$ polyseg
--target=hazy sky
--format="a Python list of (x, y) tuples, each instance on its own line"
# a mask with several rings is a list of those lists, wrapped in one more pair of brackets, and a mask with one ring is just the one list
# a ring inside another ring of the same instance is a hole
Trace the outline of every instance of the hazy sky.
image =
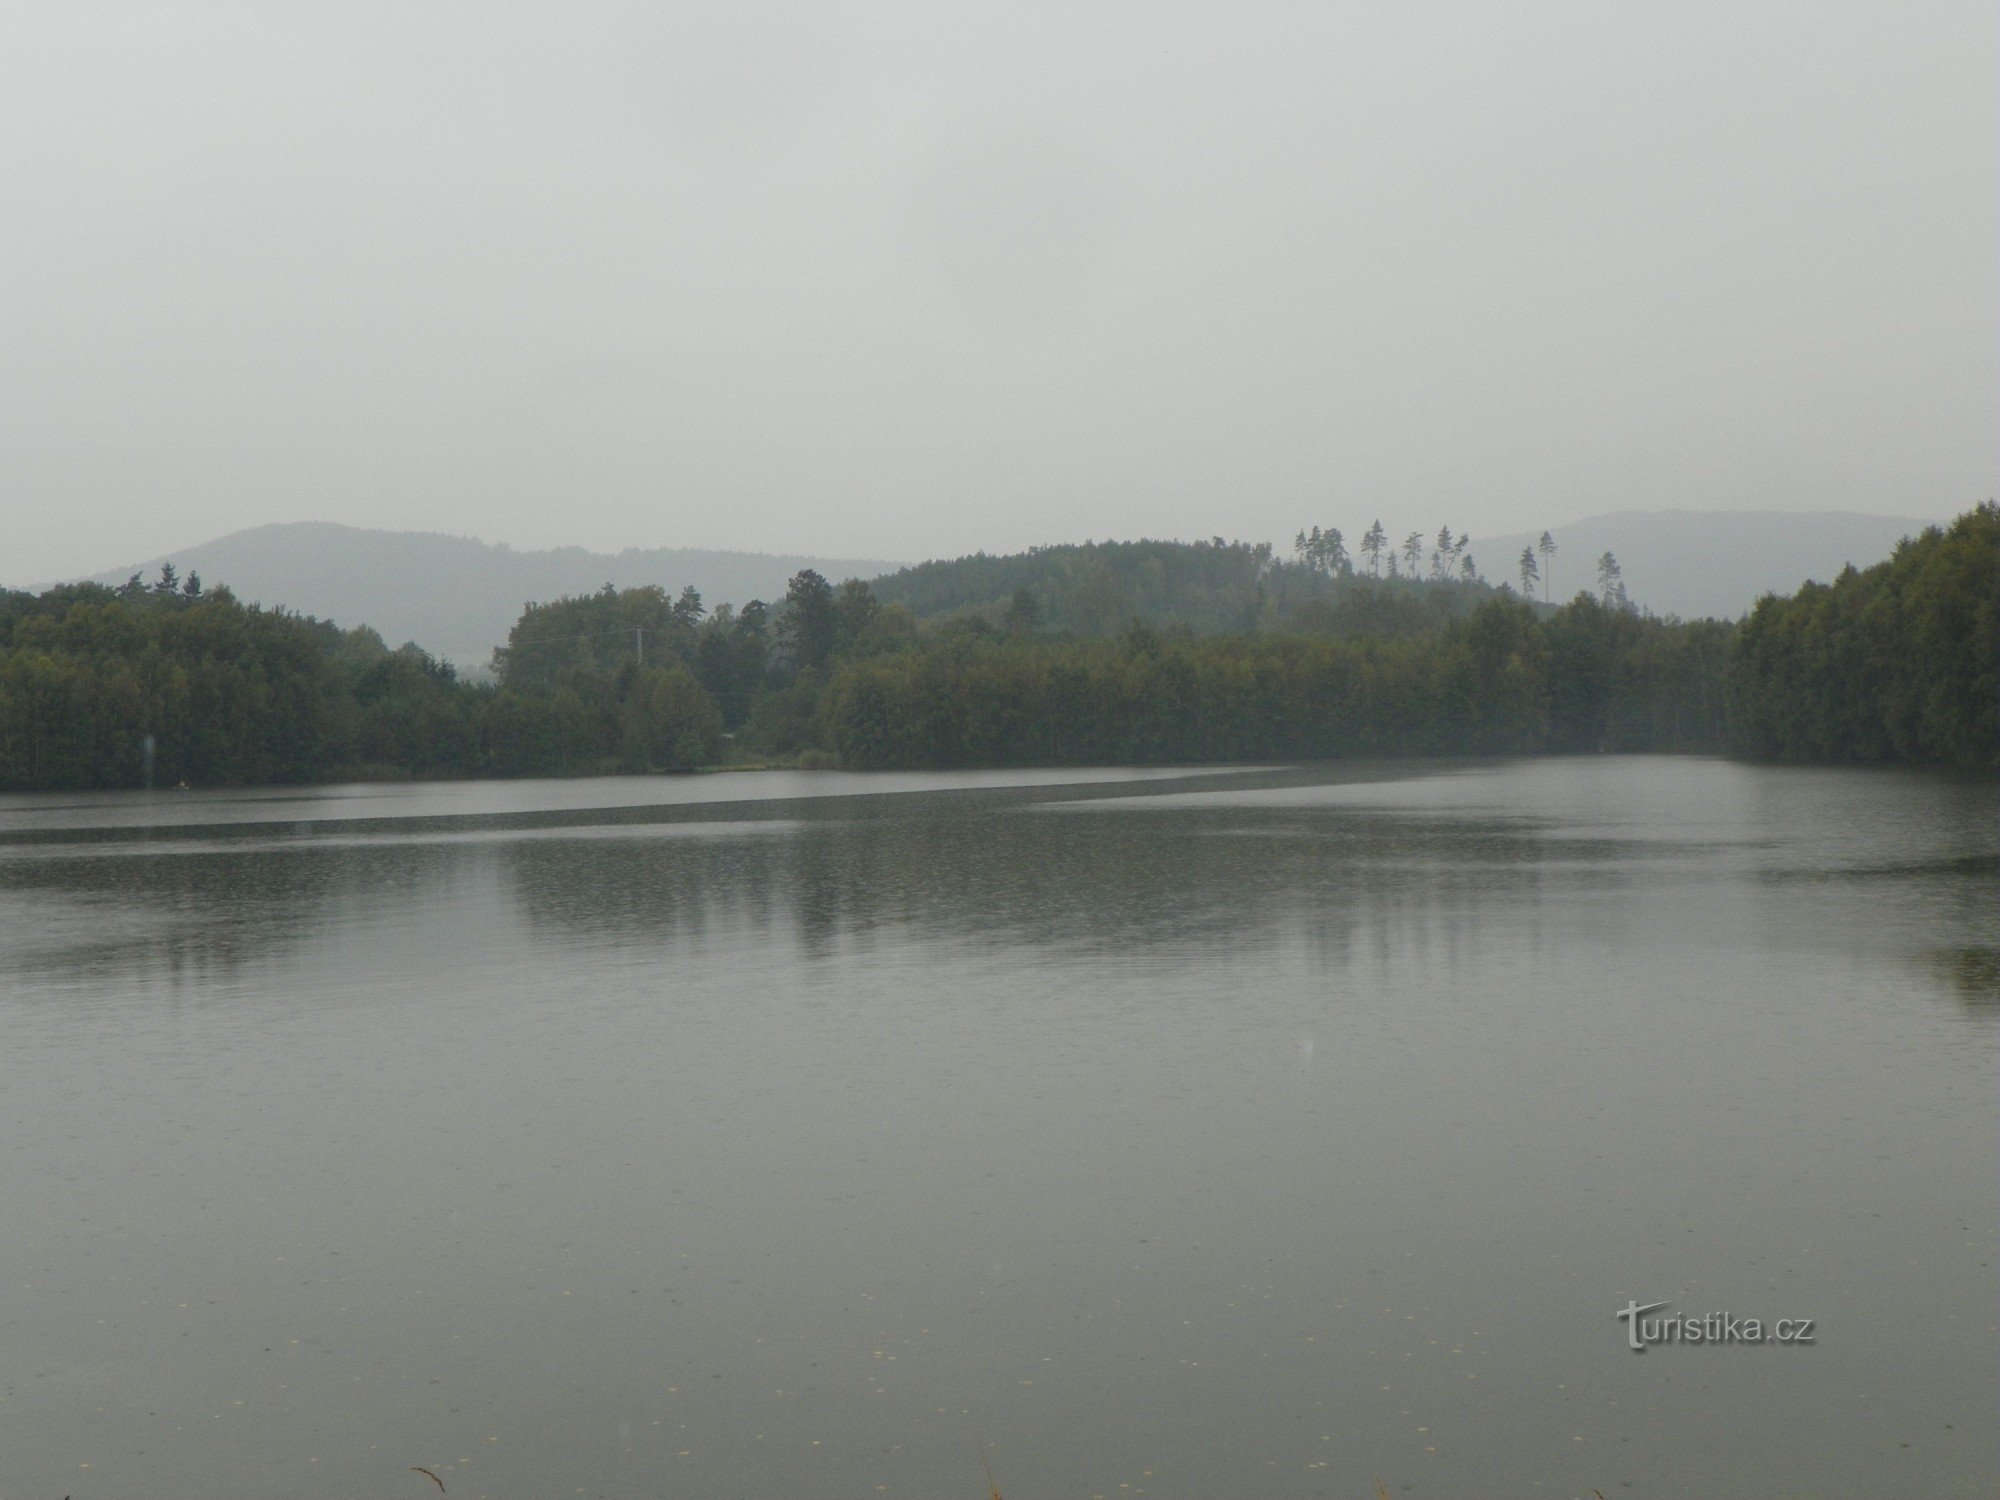
[(1646, 3), (938, 4), (384, 3), (95, 5), (68, 0), (0, 9), (4, 578), (14, 583), (103, 569), (269, 520), (313, 519), (469, 534), (522, 546), (712, 546), (908, 558), (1114, 535), (1287, 537), (1307, 523), (1513, 530), (1623, 507), (1842, 509), (1948, 515), (1996, 491), (1996, 17), (1991, 1)]

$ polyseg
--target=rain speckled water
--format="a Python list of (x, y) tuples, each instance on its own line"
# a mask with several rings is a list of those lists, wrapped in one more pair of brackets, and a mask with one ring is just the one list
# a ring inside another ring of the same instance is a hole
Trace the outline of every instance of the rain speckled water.
[[(748, 776), (221, 794), (0, 798), (0, 1497), (384, 1497), (473, 1496), (983, 1496), (982, 1451), (1007, 1496), (1129, 1496), (1502, 1495), (1987, 1495), (1994, 1483), (1998, 792), (1990, 781), (1637, 758), (1239, 772)], [(1811, 1342), (1627, 1346), (1631, 1302), (1684, 1316), (1814, 1320)]]

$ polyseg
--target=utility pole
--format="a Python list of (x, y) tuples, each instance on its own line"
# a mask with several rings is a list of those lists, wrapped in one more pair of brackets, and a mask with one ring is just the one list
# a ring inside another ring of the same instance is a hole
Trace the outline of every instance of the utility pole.
[(635, 654), (637, 665), (643, 667), (643, 626), (635, 626)]

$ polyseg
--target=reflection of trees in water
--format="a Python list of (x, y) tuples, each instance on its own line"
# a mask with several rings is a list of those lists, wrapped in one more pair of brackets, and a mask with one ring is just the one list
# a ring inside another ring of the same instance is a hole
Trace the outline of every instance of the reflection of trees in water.
[(445, 930), (454, 922), (448, 887), (498, 869), (531, 933), (633, 946), (790, 941), (808, 956), (826, 956), (876, 933), (1086, 953), (1224, 953), (1287, 940), (1336, 959), (1417, 952), (1449, 959), (1473, 938), (1480, 912), (1535, 899), (1555, 880), (1603, 884), (1622, 849), (1551, 845), (1527, 825), (1320, 808), (1051, 808), (1027, 797), (844, 799), (786, 808), (790, 821), (752, 819), (723, 825), (518, 830), (465, 843), (292, 841), (244, 847), (15, 853), (0, 861), (0, 974), (67, 984), (143, 980), (177, 986), (226, 981), (246, 965), (281, 960), (341, 926), (391, 913)]
[(1948, 986), (1965, 1006), (1977, 1008), (2000, 1007), (2000, 949), (1987, 945), (1971, 945), (1927, 954), (1929, 968)]
[[(731, 933), (762, 941), (789, 934), (814, 957), (889, 925), (929, 937), (1090, 951), (1222, 951), (1296, 937), (1335, 953), (1393, 924), (1400, 942), (1453, 945), (1478, 907), (1521, 901), (1552, 876), (1550, 845), (1519, 825), (1398, 817), (1325, 809), (1259, 809), (1031, 811), (935, 808), (923, 813), (811, 822), (760, 835), (520, 842), (507, 845), (502, 858), (532, 926), (624, 942), (665, 944)], [(1566, 842), (1558, 857), (1576, 879), (1602, 883), (1606, 853)]]
[(52, 977), (67, 985), (143, 976), (176, 986), (228, 979), (245, 965), (289, 953), (358, 910), (411, 905), (430, 898), (448, 863), (464, 852), (445, 847), (321, 845), (303, 839), (292, 847), (236, 850), (223, 846), (201, 852), (143, 852), (137, 849), (49, 856), (18, 855), (0, 862), (0, 974)]
[(778, 897), (779, 845), (783, 836), (746, 827), (742, 837), (693, 835), (666, 827), (659, 838), (530, 839), (499, 844), (499, 858), (527, 921), (537, 929), (637, 943), (698, 940), (716, 931), (768, 932), (778, 919), (771, 906)]

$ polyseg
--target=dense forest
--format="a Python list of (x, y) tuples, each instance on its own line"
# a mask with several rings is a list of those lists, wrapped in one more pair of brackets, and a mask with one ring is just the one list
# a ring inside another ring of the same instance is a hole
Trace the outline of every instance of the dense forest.
[[(1377, 521), (1352, 556), (1338, 528), (1299, 533), (1290, 558), (1278, 556), (1270, 545), (1213, 540), (1189, 543), (1151, 540), (1047, 546), (1008, 556), (978, 555), (912, 566), (872, 581), (871, 590), (884, 604), (899, 604), (925, 622), (984, 620), (989, 624), (1081, 637), (1117, 635), (1135, 621), (1156, 628), (1181, 627), (1202, 635), (1355, 627), (1401, 634), (1437, 627), (1495, 593), (1468, 554), (1466, 539), (1443, 528), (1435, 539), (1415, 533), (1393, 547)], [(1365, 620), (1340, 621), (1339, 613), (1360, 606), (1371, 612)], [(1373, 580), (1384, 587), (1356, 589), (1350, 583)]]
[(1891, 558), (1862, 572), (1850, 567), (1830, 585), (1809, 584), (1790, 598), (1765, 597), (1737, 631), (1728, 683), (1729, 745), (1749, 757), (1798, 761), (1901, 761), (1989, 767), (2000, 759), (2000, 506), (1989, 500), (1943, 529), (1932, 528), (1900, 545)]
[(247, 605), (193, 576), (0, 595), (0, 787), (23, 789), (671, 770), (773, 759), (853, 768), (1251, 760), (1366, 755), (1728, 750), (1754, 758), (1996, 765), (2000, 511), (1991, 503), (1907, 542), (1884, 564), (1762, 603), (1742, 624), (1653, 618), (1632, 607), (1610, 554), (1598, 559), (1598, 589), (1560, 605), (1534, 600), (1535, 548), (1512, 560), (1522, 586), (1488, 584), (1449, 529), (1390, 548), (1376, 525), (1351, 557), (1338, 531), (1301, 532), (1289, 559), (1243, 544), (1099, 544), (910, 569), (872, 585), (800, 571), (781, 600), (707, 610), (696, 592), (631, 587), (527, 606), (495, 659), (493, 683), (469, 683), (412, 644), (391, 650), (375, 632)]
[(855, 767), (1223, 761), (1409, 754), (1519, 754), (1545, 751), (1714, 750), (1722, 745), (1722, 675), (1730, 627), (1708, 622), (1687, 626), (1641, 618), (1585, 596), (1544, 619), (1519, 600), (1497, 597), (1429, 635), (1332, 638), (1301, 635), (1165, 636), (1139, 624), (1109, 642), (965, 637), (926, 640), (913, 649), (842, 665), (825, 696), (821, 729), (844, 763)]
[(155, 781), (245, 784), (313, 780), (339, 771), (442, 775), (458, 773), (477, 759), (476, 704), (445, 670), (417, 651), (390, 652), (376, 634), (244, 607), (224, 589), (205, 591), (197, 574), (180, 583), (170, 565), (152, 586), (71, 585), (38, 595), (0, 594), (0, 784), (11, 788), (133, 786)]

